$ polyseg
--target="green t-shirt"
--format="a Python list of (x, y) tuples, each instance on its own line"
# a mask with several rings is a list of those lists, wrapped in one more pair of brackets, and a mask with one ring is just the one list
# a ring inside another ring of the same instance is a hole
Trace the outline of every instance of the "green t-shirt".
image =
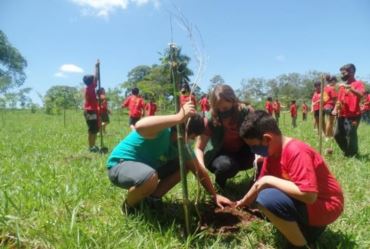
[[(148, 139), (141, 136), (137, 131), (133, 131), (128, 134), (113, 150), (107, 162), (107, 167), (110, 168), (116, 165), (122, 159), (126, 161), (135, 161), (144, 163), (156, 169), (165, 164), (169, 161), (177, 158), (178, 156), (177, 141), (171, 141), (171, 130), (168, 128), (158, 133), (156, 137), (152, 139)], [(193, 158), (194, 154), (192, 153), (191, 158), (187, 152), (184, 153), (186, 160)]]

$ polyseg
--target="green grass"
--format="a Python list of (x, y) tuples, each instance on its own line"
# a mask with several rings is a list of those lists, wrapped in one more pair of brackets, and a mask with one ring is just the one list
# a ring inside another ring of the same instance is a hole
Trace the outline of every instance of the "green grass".
[[(279, 248), (282, 239), (271, 224), (257, 219), (248, 227), (230, 236), (216, 236), (201, 232), (188, 237), (183, 237), (183, 227), (180, 185), (172, 190), (165, 198), (165, 202), (172, 204), (172, 212), (151, 212), (147, 210), (141, 215), (123, 216), (119, 210), (125, 191), (111, 185), (108, 179), (105, 167), (107, 156), (87, 153), (86, 126), (81, 112), (69, 111), (67, 115), (67, 122), (64, 128), (63, 116), (49, 116), (42, 113), (33, 114), (23, 111), (1, 112), (0, 144), (0, 247), (9, 248), (171, 248)], [(345, 211), (335, 223), (331, 224), (321, 238), (319, 248), (370, 248), (370, 147), (370, 127), (362, 123), (359, 129), (361, 158), (346, 159), (334, 144), (334, 154), (326, 158), (330, 168), (341, 184), (345, 195)], [(302, 139), (318, 149), (318, 138), (312, 127), (312, 120), (303, 123), (299, 120), (297, 129), (290, 129), (290, 118), (286, 114), (280, 121), (288, 126), (282, 130), (287, 135)], [(108, 134), (104, 139), (105, 145), (111, 150), (128, 131), (127, 117), (112, 115), (112, 122), (108, 127)], [(198, 188), (194, 176), (188, 175), (190, 201), (194, 201)], [(252, 172), (238, 174), (231, 186), (236, 188), (248, 179)], [(201, 196), (204, 202), (206, 197), (202, 189)], [(194, 224), (196, 218), (194, 214), (192, 219)], [(324, 149), (328, 146), (324, 141)]]

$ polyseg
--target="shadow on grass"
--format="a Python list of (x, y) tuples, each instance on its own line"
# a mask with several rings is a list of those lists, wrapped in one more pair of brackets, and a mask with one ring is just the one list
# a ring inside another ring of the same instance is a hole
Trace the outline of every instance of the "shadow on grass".
[[(327, 228), (324, 232), (315, 243), (315, 249), (351, 249), (358, 248), (358, 244), (356, 243), (354, 238), (353, 235), (351, 235), (344, 233), (340, 231), (335, 231), (335, 232)], [(283, 236), (277, 229), (274, 229), (274, 235), (273, 233), (274, 239), (274, 243), (277, 249), (278, 248), (289, 248), (288, 243), (288, 242)]]
[(370, 155), (368, 154), (359, 154), (355, 156), (355, 158), (361, 161), (365, 161), (366, 162), (370, 161)]

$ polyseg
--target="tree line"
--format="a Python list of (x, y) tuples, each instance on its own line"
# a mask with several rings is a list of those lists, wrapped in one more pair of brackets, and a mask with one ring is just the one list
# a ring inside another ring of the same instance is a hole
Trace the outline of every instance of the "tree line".
[[(106, 93), (109, 103), (111, 109), (116, 110), (120, 108), (122, 100), (129, 95), (132, 88), (137, 87), (140, 89), (140, 93), (147, 101), (153, 99), (161, 109), (165, 111), (173, 109), (173, 85), (171, 81), (170, 61), (171, 61), (169, 48), (165, 48), (163, 52), (159, 54), (158, 64), (148, 65), (139, 65), (130, 70), (127, 75), (127, 80), (115, 87), (106, 89)], [(286, 105), (292, 100), (310, 102), (313, 91), (313, 86), (314, 82), (320, 80), (321, 74), (330, 74), (330, 72), (311, 71), (303, 74), (297, 73), (285, 73), (270, 79), (262, 78), (245, 78), (241, 80), (239, 89), (234, 89), (241, 101), (250, 103), (254, 106), (262, 108), (265, 100), (270, 96), (274, 99), (279, 98), (280, 102)], [(32, 89), (30, 88), (21, 88), (27, 76), (24, 71), (27, 66), (27, 61), (14, 46), (11, 45), (4, 33), (0, 29), (0, 108), (29, 108), (33, 110), (37, 107), (28, 95)], [(79, 82), (79, 86), (75, 87), (60, 85), (50, 87), (44, 96), (40, 96), (43, 101), (43, 108), (47, 114), (59, 114), (66, 109), (74, 109), (78, 110), (82, 108), (83, 100), (83, 84)], [(207, 89), (204, 91), (197, 85), (192, 85), (190, 77), (194, 74), (189, 67), (190, 57), (182, 53), (181, 48), (176, 51), (178, 73), (184, 81), (179, 83), (188, 83), (192, 89), (197, 98), (200, 99), (201, 95), (206, 94), (217, 84), (227, 83), (220, 74), (216, 74), (209, 80)], [(370, 89), (369, 83), (365, 82), (367, 89)]]

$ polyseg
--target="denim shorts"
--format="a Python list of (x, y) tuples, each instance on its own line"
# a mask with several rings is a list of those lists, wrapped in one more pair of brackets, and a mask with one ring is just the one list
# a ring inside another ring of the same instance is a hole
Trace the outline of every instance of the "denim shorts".
[(284, 220), (288, 221), (297, 222), (301, 230), (307, 241), (312, 242), (316, 240), (321, 234), (325, 230), (326, 226), (322, 226), (318, 227), (309, 225), (308, 222), (308, 216), (306, 204), (289, 196), (280, 190), (275, 188), (266, 188), (261, 191), (256, 199), (256, 203), (262, 206), (268, 210), (276, 216)]
[(148, 180), (153, 174), (157, 174), (159, 179), (164, 179), (173, 174), (177, 172), (179, 168), (178, 160), (174, 160), (170, 161), (166, 164), (156, 169), (144, 163), (133, 161), (123, 161), (123, 160), (116, 165), (108, 169), (108, 175), (111, 182), (115, 185), (124, 189), (128, 189), (134, 186), (139, 186)]

